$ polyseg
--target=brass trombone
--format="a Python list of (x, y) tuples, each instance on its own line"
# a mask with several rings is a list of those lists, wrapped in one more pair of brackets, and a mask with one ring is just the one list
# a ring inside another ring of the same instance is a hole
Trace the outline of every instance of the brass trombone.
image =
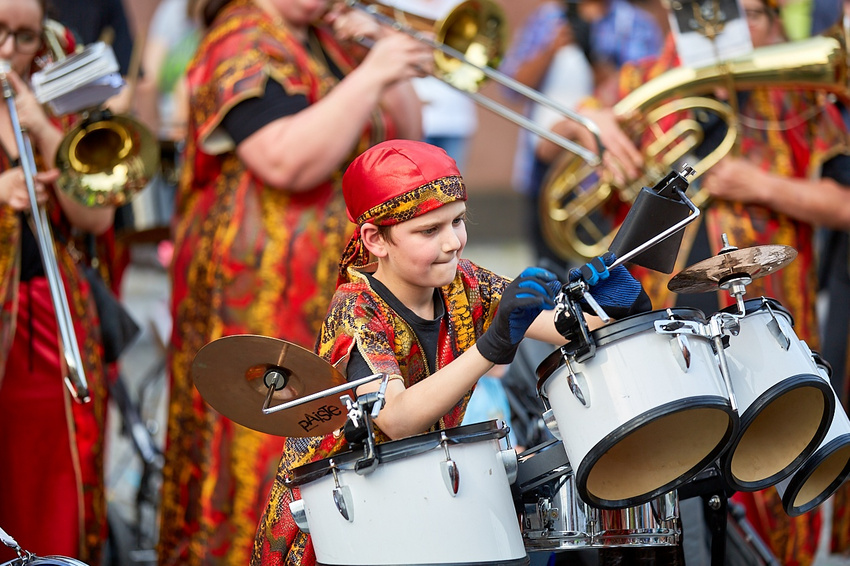
[[(364, 12), (378, 21), (410, 36), (435, 50), (436, 77), (460, 91), (485, 108), (553, 143), (575, 154), (593, 166), (599, 165), (604, 149), (595, 123), (493, 68), (502, 57), (504, 45), (504, 16), (500, 7), (491, 0), (465, 0), (456, 5), (441, 19), (435, 20), (431, 15), (413, 13), (418, 2), (410, 0), (382, 3), (371, 0), (344, 0), (347, 6)], [(486, 77), (539, 104), (549, 108), (587, 128), (595, 138), (597, 152), (592, 151), (537, 124), (521, 114), (477, 92), (478, 86)], [(406, 11), (401, 8), (400, 3), (410, 7)]]
[(20, 162), (28, 192), (35, 233), (57, 320), (67, 373), (65, 377), (65, 382), (76, 401), (82, 403), (90, 401), (90, 395), (67, 297), (55, 253), (53, 236), (46, 210), (37, 201), (34, 183), (34, 177), (37, 171), (31, 141), (20, 126), (14, 92), (8, 80), (10, 65), (8, 61), (0, 61), (0, 87), (8, 107), (12, 126), (18, 148)]

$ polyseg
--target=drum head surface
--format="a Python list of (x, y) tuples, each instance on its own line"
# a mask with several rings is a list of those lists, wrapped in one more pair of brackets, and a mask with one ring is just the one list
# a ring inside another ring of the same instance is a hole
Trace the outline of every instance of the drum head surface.
[(740, 433), (722, 459), (724, 475), (731, 486), (739, 491), (754, 491), (770, 487), (789, 475), (815, 451), (827, 432), (834, 410), (833, 394), (828, 384), (818, 376), (804, 375), (787, 378), (762, 395), (763, 402), (753, 403), (742, 417)]
[(819, 505), (834, 493), (850, 473), (850, 435), (843, 435), (822, 447), (794, 473), (783, 498), (783, 505), (787, 515), (796, 516), (805, 513)]
[(703, 469), (725, 449), (736, 428), (737, 423), (728, 404), (707, 400), (691, 399), (684, 402), (698, 405), (681, 407), (677, 410), (667, 406), (657, 408), (653, 413), (644, 415), (636, 422), (628, 423), (612, 433), (588, 454), (578, 471), (579, 491), (583, 499), (598, 507), (612, 509), (639, 505), (674, 489), (689, 480)]

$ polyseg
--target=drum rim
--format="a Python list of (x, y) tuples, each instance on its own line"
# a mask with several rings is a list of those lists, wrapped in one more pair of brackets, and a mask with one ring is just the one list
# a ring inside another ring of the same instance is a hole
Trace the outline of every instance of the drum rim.
[(839, 449), (847, 446), (850, 441), (850, 433), (845, 433), (836, 437), (817, 449), (800, 467), (791, 474), (789, 483), (782, 497), (783, 507), (788, 515), (794, 517), (805, 513), (815, 508), (832, 495), (840, 487), (850, 474), (850, 457), (847, 461), (841, 471), (822, 492), (803, 505), (794, 506), (793, 501), (799, 492), (811, 476), (823, 462)]
[[(631, 316), (618, 320), (592, 331), (591, 335), (597, 348), (632, 336), (654, 328), (655, 321), (662, 320), (693, 320), (705, 324), (707, 320), (702, 310), (689, 307), (678, 307), (667, 309), (655, 310)], [(537, 387), (538, 393), (542, 393), (545, 382), (557, 370), (566, 364), (565, 359), (560, 347), (548, 355), (538, 366), (536, 372), (538, 379)], [(689, 313), (693, 316), (683, 316)], [(693, 336), (698, 339), (703, 337)]]
[[(707, 395), (678, 399), (657, 407), (630, 420), (608, 434), (587, 452), (578, 467), (574, 469), (579, 496), (588, 504), (601, 509), (619, 509), (641, 505), (666, 493), (673, 491), (697, 475), (705, 469), (722, 454), (726, 452), (731, 440), (737, 436), (740, 424), (737, 412), (732, 409), (729, 399), (724, 397)], [(586, 488), (590, 469), (615, 445), (614, 438), (620, 440), (660, 417), (667, 416), (680, 412), (698, 408), (721, 409), (729, 418), (728, 426), (721, 439), (709, 454), (688, 470), (669, 482), (649, 492), (631, 498), (616, 500), (603, 499), (591, 495)]]
[[(769, 388), (750, 405), (740, 417), (739, 431), (721, 456), (720, 463), (723, 476), (730, 487), (738, 491), (756, 491), (770, 487), (790, 476), (809, 458), (814, 454), (828, 433), (834, 416), (835, 406), (835, 396), (831, 387), (820, 375), (810, 374), (799, 374), (789, 377)], [(803, 386), (813, 386), (823, 394), (826, 407), (818, 431), (801, 453), (787, 466), (775, 474), (756, 482), (740, 482), (732, 472), (732, 455), (740, 443), (743, 435), (761, 412), (776, 398)]]
[[(496, 419), (438, 430), (376, 444), (375, 452), (378, 463), (388, 463), (427, 452), (440, 446), (443, 434), (449, 443), (454, 445), (485, 440), (499, 440), (507, 436), (509, 429), (503, 422)], [(333, 460), (336, 468), (342, 470), (353, 470), (355, 462), (363, 456), (363, 450), (356, 449), (337, 453), (320, 460), (314, 461), (292, 469), (284, 481), (287, 486), (299, 486), (316, 480), (330, 473), (332, 468), (329, 461)]]
[(42, 556), (32, 555), (31, 557), (23, 559), (19, 557), (7, 562), (1, 563), (0, 566), (89, 566), (85, 563), (77, 559), (65, 556), (57, 555), (52, 555)]
[[(788, 318), (792, 327), (795, 325), (794, 318), (790, 311), (777, 300), (769, 297), (762, 296), (745, 300), (744, 302), (745, 316), (761, 311), (767, 303), (772, 310), (781, 312)], [(739, 314), (738, 305), (734, 304), (720, 310), (719, 312), (729, 314)]]

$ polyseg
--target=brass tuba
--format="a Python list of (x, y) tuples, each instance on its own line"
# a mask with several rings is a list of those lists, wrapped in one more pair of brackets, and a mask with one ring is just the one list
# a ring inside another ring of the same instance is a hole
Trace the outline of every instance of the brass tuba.
[[(655, 134), (655, 140), (641, 148), (645, 161), (644, 176), (627, 186), (618, 186), (606, 174), (565, 152), (552, 165), (541, 188), (539, 211), (543, 236), (552, 249), (564, 259), (584, 261), (607, 252), (617, 230), (608, 213), (621, 203), (631, 205), (643, 186), (650, 186), (670, 168), (687, 157), (703, 141), (704, 133), (695, 115), (709, 113), (719, 116), (728, 126), (726, 136), (714, 150), (698, 162), (687, 161), (696, 171), (695, 180), (736, 147), (738, 128), (737, 114), (730, 105), (709, 97), (715, 90), (733, 84), (735, 88), (743, 90), (766, 86), (821, 91), (848, 97), (848, 63), (845, 33), (841, 26), (835, 26), (823, 35), (796, 42), (774, 45), (756, 49), (746, 56), (702, 68), (674, 68), (638, 87), (614, 106), (613, 110), (626, 133), (636, 141), (649, 131)], [(691, 111), (669, 130), (661, 132), (658, 123), (667, 117), (684, 111)], [(699, 189), (692, 197), (693, 204), (702, 208), (709, 196)]]

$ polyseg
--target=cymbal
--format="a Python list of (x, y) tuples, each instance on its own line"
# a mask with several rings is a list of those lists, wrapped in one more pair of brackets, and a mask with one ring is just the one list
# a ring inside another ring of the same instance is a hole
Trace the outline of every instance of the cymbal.
[[(339, 399), (344, 392), (315, 399), (285, 410), (264, 415), (262, 408), (269, 390), (264, 380), (267, 370), (276, 369), (288, 377), (285, 387), (273, 392), (270, 407), (305, 397), (346, 383), (345, 377), (334, 367), (311, 351), (283, 340), (257, 335), (233, 335), (212, 341), (199, 350), (192, 363), (192, 378), (203, 399), (218, 412), (237, 423), (248, 428), (273, 435), (299, 437), (322, 436), (343, 427), (347, 417), (347, 409)], [(353, 391), (347, 393), (354, 398)]]
[(720, 284), (736, 276), (748, 276), (753, 280), (766, 276), (784, 267), (796, 258), (797, 252), (793, 247), (781, 245), (761, 245), (724, 252), (685, 268), (668, 282), (668, 289), (677, 293), (699, 293), (719, 290)]

